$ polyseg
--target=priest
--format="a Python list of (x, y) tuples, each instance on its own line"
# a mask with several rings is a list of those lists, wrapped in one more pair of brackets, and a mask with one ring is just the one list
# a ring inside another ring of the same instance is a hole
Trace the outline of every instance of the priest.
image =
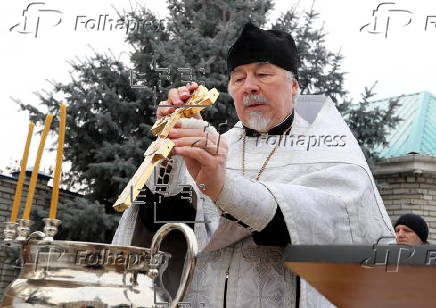
[[(248, 22), (228, 52), (227, 61), (229, 77), (228, 92), (233, 98), (239, 122), (222, 136), (197, 114), (195, 119), (182, 119), (168, 135), (175, 144), (172, 158), (156, 168), (155, 176), (168, 186), (164, 194), (175, 195), (182, 190), (182, 185), (191, 184), (195, 192), (191, 209), (196, 222), (194, 230), (198, 240), (200, 252), (192, 281), (184, 299), (195, 307), (228, 308), (265, 307), (335, 307), (307, 283), (282, 265), (284, 247), (289, 244), (294, 245), (371, 244), (381, 237), (394, 236), (393, 229), (368, 166), (356, 140), (330, 99), (323, 96), (299, 96), (298, 71), (299, 60), (295, 43), (290, 34), (277, 30), (262, 30)], [(153, 219), (147, 209), (133, 204), (122, 216), (113, 243), (127, 245), (137, 243), (138, 238), (147, 237), (144, 226)], [(165, 105), (182, 105), (198, 84), (193, 84), (170, 90)], [(161, 107), (158, 113), (158, 119), (174, 111), (175, 107)], [(153, 192), (159, 190), (154, 179), (146, 183)]]

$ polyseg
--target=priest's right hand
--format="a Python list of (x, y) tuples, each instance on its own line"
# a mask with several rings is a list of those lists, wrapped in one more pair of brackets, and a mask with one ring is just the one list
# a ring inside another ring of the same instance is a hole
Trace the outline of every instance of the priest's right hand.
[[(194, 90), (198, 88), (198, 84), (194, 82), (190, 83), (187, 83), (186, 86), (175, 88), (170, 89), (168, 93), (168, 97), (166, 101), (161, 101), (159, 105), (181, 105), (185, 104), (188, 99), (191, 95)], [(175, 111), (177, 107), (158, 107), (157, 112), (157, 120)], [(193, 117), (202, 120), (200, 113), (198, 112), (193, 115)]]

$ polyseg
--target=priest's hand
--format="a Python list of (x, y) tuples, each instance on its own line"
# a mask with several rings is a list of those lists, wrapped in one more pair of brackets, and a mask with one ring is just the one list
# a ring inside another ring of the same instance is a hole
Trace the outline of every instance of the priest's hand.
[(174, 142), (175, 146), (173, 150), (175, 154), (181, 155), (184, 159), (187, 169), (199, 188), (215, 202), (218, 198), (220, 193), (224, 185), (225, 173), (225, 169), (228, 151), (228, 146), (226, 140), (217, 133), (215, 129), (201, 128), (182, 128), (179, 120), (169, 134), (169, 138)]
[[(186, 86), (175, 88), (170, 89), (168, 93), (168, 97), (166, 101), (161, 101), (159, 105), (181, 105), (185, 104), (188, 99), (191, 95), (194, 90), (198, 88), (198, 84), (194, 82), (190, 83), (187, 83)], [(158, 107), (157, 112), (157, 120), (175, 111), (177, 107)], [(203, 120), (199, 112), (193, 115), (193, 117), (201, 120)]]

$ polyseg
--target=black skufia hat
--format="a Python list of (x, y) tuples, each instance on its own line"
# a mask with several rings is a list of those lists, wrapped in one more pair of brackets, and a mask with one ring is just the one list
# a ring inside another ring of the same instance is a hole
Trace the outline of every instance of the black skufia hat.
[(399, 218), (396, 223), (395, 222), (394, 228), (399, 225), (404, 225), (408, 227), (413, 230), (416, 234), (423, 242), (427, 241), (429, 231), (428, 228), (427, 224), (424, 219), (420, 216), (415, 214), (409, 213), (411, 214), (405, 214), (399, 217)]
[(236, 66), (257, 62), (268, 62), (276, 65), (288, 71), (292, 71), (297, 79), (299, 62), (298, 55), (295, 43), (291, 35), (286, 32), (279, 30), (262, 30), (255, 26), (249, 21), (244, 27), (241, 34), (235, 42), (229, 49), (227, 57), (227, 67), (229, 75)]

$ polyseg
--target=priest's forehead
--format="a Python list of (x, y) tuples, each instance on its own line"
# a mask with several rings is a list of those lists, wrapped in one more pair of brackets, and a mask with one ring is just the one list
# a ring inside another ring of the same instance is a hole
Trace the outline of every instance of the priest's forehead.
[[(261, 68), (266, 66), (270, 66), (275, 68), (279, 68), (280, 69), (278, 66), (269, 62), (255, 62), (251, 63), (243, 64), (245, 65), (250, 64), (254, 64), (254, 68), (256, 69)], [(232, 74), (239, 72), (240, 72), (244, 71), (243, 66), (244, 65), (240, 65), (234, 69), (231, 73)]]

